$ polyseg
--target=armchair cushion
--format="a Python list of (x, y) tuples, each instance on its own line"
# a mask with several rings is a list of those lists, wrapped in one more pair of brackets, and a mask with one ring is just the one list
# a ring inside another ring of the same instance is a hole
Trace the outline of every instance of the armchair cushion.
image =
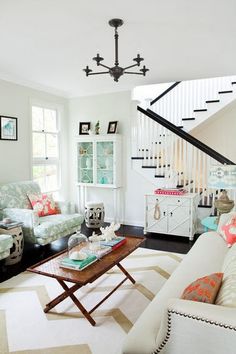
[(56, 234), (65, 233), (70, 234), (70, 230), (80, 226), (83, 221), (83, 217), (81, 215), (77, 214), (56, 214), (58, 215), (53, 215), (42, 217), (40, 219), (40, 224), (34, 228), (34, 233), (36, 237), (45, 239), (46, 238), (50, 237)]

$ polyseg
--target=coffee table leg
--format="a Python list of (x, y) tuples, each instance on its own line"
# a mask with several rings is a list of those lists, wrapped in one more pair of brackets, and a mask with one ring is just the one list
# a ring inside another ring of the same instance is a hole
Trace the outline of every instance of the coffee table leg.
[(53, 308), (58, 304), (68, 297), (82, 286), (78, 286), (80, 285), (75, 284), (71, 288), (67, 288), (70, 289), (66, 291), (61, 294), (55, 298), (47, 304), (44, 310), (45, 313), (49, 312), (49, 310)]
[(123, 266), (119, 263), (117, 263), (117, 265), (121, 271), (125, 274), (128, 279), (134, 284), (135, 282), (134, 278), (129, 274)]
[(90, 315), (88, 312), (76, 297), (73, 293), (73, 291), (69, 291), (74, 287), (70, 288), (61, 280), (56, 279), (58, 280), (58, 281), (65, 291), (65, 292), (72, 300), (82, 313), (85, 316), (92, 326), (95, 326), (96, 322), (94, 320)]

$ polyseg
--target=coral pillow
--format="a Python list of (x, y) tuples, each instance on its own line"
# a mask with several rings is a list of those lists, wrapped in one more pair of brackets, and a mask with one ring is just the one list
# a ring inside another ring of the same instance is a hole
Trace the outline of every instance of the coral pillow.
[(55, 202), (50, 194), (33, 194), (35, 195), (29, 194), (28, 197), (31, 203), (33, 209), (37, 211), (39, 217), (56, 214), (60, 213), (59, 212), (58, 208), (56, 206)]
[(222, 226), (221, 229), (221, 233), (223, 237), (227, 243), (228, 247), (231, 247), (235, 242), (236, 244), (236, 215), (234, 215), (229, 222)]
[(213, 274), (200, 278), (195, 281), (188, 286), (184, 291), (181, 297), (182, 299), (202, 302), (209, 303), (213, 304), (216, 298), (218, 292), (220, 288), (223, 276), (223, 273), (213, 273)]

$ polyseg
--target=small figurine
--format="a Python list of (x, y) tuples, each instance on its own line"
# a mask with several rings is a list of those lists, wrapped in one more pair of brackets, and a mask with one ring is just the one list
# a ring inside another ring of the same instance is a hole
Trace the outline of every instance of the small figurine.
[(99, 120), (98, 120), (95, 126), (95, 134), (98, 135), (100, 130), (100, 125)]

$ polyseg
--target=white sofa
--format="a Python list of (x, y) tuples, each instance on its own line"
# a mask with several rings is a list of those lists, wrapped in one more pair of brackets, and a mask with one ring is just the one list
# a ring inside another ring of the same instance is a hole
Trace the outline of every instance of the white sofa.
[[(236, 308), (216, 305), (184, 300), (180, 299), (184, 289), (192, 282), (198, 278), (216, 272), (221, 272), (225, 256), (229, 250), (223, 238), (216, 232), (211, 231), (201, 235), (184, 259), (139, 318), (127, 336), (122, 349), (122, 354), (150, 354), (154, 353), (169, 354), (236, 354)], [(225, 221), (226, 216), (222, 215), (218, 229)]]

